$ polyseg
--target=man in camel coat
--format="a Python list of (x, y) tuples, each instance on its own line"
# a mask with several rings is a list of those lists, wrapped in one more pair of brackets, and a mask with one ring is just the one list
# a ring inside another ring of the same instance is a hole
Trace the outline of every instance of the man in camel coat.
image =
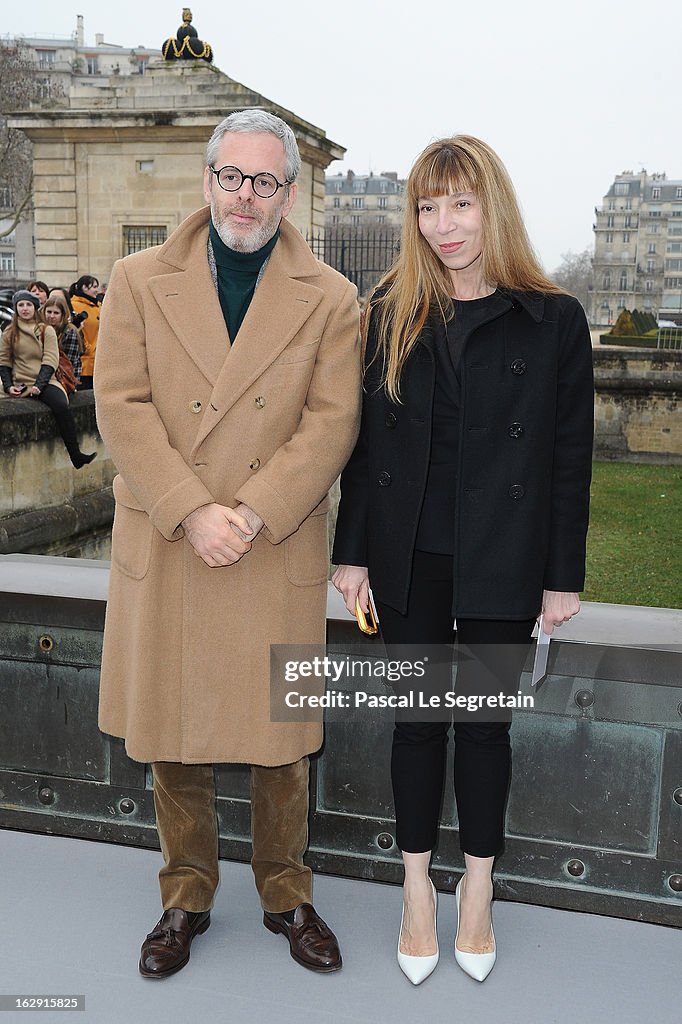
[(285, 220), (295, 201), (300, 157), (293, 132), (281, 119), (258, 109), (233, 114), (217, 126), (208, 146), (203, 190), (208, 206), (188, 217), (162, 246), (131, 255), (116, 264), (103, 307), (94, 375), (99, 427), (117, 469), (110, 586), (101, 673), (100, 728), (125, 740), (129, 757), (152, 764), (157, 824), (164, 863), (160, 876), (163, 916), (143, 944), (139, 967), (144, 978), (163, 978), (186, 966), (193, 938), (207, 929), (219, 874), (213, 763), (235, 762), (251, 764), (253, 869), (268, 929), (286, 935), (293, 958), (313, 971), (334, 971), (342, 965), (336, 938), (311, 905), (311, 873), (302, 860), (307, 844), (308, 755), (321, 746), (322, 725), (270, 721), (270, 644), (325, 643), (328, 490), (353, 449), (359, 425), (360, 367), (356, 290), (345, 278), (315, 260), (301, 235)]

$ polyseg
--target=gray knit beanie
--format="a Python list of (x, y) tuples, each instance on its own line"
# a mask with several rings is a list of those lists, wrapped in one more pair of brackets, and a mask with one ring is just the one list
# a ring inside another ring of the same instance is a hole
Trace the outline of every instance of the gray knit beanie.
[(32, 302), (36, 310), (40, 308), (41, 302), (37, 296), (25, 289), (21, 289), (14, 293), (12, 299), (13, 308), (15, 313), (16, 313), (18, 301), (28, 301)]

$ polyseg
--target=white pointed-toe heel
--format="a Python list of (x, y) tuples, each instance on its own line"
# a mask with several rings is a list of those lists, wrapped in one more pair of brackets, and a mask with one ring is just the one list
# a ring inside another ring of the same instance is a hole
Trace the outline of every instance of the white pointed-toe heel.
[(398, 941), (397, 954), (398, 963), (402, 971), (413, 985), (419, 985), (431, 975), (437, 966), (439, 958), (438, 938), (436, 929), (437, 895), (435, 887), (431, 881), (434, 903), (434, 931), (436, 935), (436, 953), (432, 955), (416, 956), (401, 953), (400, 944), (404, 914), (404, 902), (401, 918), (401, 923)]
[[(483, 982), (491, 972), (496, 962), (496, 949), (489, 953), (471, 953), (459, 951), (457, 944), (459, 935), (460, 913), (460, 890), (464, 876), (462, 876), (456, 888), (457, 930), (455, 941), (455, 959), (462, 970), (476, 981)], [(491, 936), (494, 945), (495, 941), (491, 918)]]

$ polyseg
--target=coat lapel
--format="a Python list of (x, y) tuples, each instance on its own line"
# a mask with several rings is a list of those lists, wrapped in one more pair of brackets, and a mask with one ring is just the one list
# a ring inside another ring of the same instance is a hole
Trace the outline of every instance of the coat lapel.
[(216, 383), (230, 346), (230, 341), (217, 294), (211, 275), (207, 255), (208, 229), (208, 208), (204, 208), (189, 217), (159, 250), (158, 259), (177, 270), (150, 278), (149, 287), (165, 319), (189, 356), (213, 387)]
[(158, 260), (174, 269), (149, 279), (149, 287), (165, 319), (187, 353), (213, 387), (210, 405), (203, 417), (195, 443), (195, 449), (214, 428), (230, 408), (297, 335), (322, 299), (322, 289), (306, 281), (320, 277), (318, 264), (299, 232), (285, 221), (281, 223), (280, 235), (248, 310), (235, 345), (231, 346), (216, 288), (211, 275), (207, 252), (209, 208), (205, 207), (190, 216), (159, 250)]
[(297, 278), (318, 276), (317, 264), (308, 247), (297, 231), (283, 222), (280, 239), (271, 256), (262, 279), (256, 290), (237, 337), (224, 361), (215, 384), (208, 415), (204, 416), (194, 445), (200, 444), (241, 396), (262, 374), (300, 332), (323, 297), (322, 289)]
[(206, 262), (205, 275), (185, 272), (164, 275), (150, 279), (149, 286), (167, 322), (189, 356), (199, 368), (211, 385), (215, 385), (230, 347), (230, 342), (216, 291)]

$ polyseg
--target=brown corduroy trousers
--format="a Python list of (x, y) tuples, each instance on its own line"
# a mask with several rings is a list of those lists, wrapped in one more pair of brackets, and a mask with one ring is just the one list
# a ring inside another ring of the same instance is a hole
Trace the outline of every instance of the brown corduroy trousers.
[[(180, 907), (192, 913), (211, 909), (219, 878), (215, 780), (212, 765), (189, 765), (172, 762), (154, 762), (152, 766), (154, 781), (154, 797), (157, 825), (164, 862), (159, 877), (163, 908)], [(252, 869), (263, 909), (277, 914), (312, 900), (312, 872), (301, 861), (308, 844), (308, 794), (309, 760), (305, 757), (291, 764), (273, 767), (251, 765), (251, 797)]]

